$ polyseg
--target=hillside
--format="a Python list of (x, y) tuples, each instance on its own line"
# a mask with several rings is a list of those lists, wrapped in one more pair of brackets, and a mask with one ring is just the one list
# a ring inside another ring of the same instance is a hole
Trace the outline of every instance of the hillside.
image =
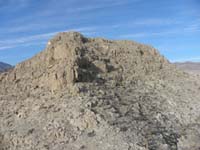
[(88, 38), (76, 32), (68, 32), (66, 33), (60, 33), (48, 42), (46, 49), (32, 58), (21, 63), (11, 70), (0, 74), (0, 149), (21, 150), (30, 150), (34, 149), (41, 150), (149, 150), (199, 150), (200, 146), (200, 94), (199, 90), (200, 86), (200, 81), (198, 77), (190, 75), (179, 70), (166, 59), (160, 55), (158, 51), (152, 47), (141, 44), (131, 41), (115, 41), (99, 38)]
[(0, 63), (0, 72), (1, 72), (7, 69), (10, 69), (12, 66), (8, 64), (1, 62)]

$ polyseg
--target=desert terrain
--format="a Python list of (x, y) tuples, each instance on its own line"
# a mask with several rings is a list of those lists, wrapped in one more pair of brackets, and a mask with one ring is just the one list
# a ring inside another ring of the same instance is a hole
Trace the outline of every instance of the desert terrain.
[(200, 74), (200, 63), (196, 62), (183, 62), (181, 63), (175, 63), (176, 66), (180, 69), (186, 72), (193, 74)]
[(155, 48), (132, 41), (122, 40), (111, 40), (100, 38), (88, 38), (77, 32), (64, 32), (58, 34), (48, 42), (46, 48), (41, 52), (30, 59), (16, 65), (16, 67), (0, 74), (0, 149), (3, 150), (200, 150), (200, 78), (187, 73), (179, 69), (160, 54)]

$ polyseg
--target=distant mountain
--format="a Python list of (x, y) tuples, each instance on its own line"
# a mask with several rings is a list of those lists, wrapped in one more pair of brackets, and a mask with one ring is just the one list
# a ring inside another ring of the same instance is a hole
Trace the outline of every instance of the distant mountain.
[(1, 72), (12, 67), (11, 65), (1, 62), (0, 63), (0, 72)]
[(195, 73), (196, 75), (196, 73), (199, 74), (200, 74), (200, 62), (184, 62), (182, 63), (175, 63), (176, 66), (180, 69), (189, 73)]

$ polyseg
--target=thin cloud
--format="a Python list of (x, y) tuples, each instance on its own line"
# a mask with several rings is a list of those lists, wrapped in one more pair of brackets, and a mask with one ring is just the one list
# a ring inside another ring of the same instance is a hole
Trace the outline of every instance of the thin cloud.
[(154, 26), (152, 27), (159, 26), (166, 26), (171, 25), (169, 26), (173, 25), (173, 26), (181, 24), (182, 22), (181, 20), (177, 20), (172, 18), (150, 18), (146, 19), (134, 20), (127, 22), (123, 23), (119, 23), (114, 26), (119, 27), (130, 27), (128, 28), (133, 27), (131, 28), (136, 27), (149, 27), (147, 26), (151, 27)]
[(58, 32), (51, 32), (53, 33), (48, 33), (36, 35), (24, 37), (15, 39), (3, 40), (0, 41), (0, 46), (4, 47), (1, 45), (5, 45), (8, 44), (6, 45), (13, 44), (20, 44), (32, 41), (40, 40), (44, 40), (52, 36)]
[(0, 46), (0, 50), (8, 49), (13, 48), (13, 46)]
[[(93, 11), (99, 9), (104, 9), (112, 7), (124, 5), (130, 3), (130, 1), (124, 0), (125, 1), (117, 0), (104, 0), (90, 4), (88, 3), (87, 5), (86, 2), (83, 6), (77, 7), (70, 7), (70, 5), (65, 6), (67, 4), (65, 0), (64, 3), (59, 4), (61, 5), (55, 6), (54, 2), (55, 3), (57, 4), (57, 1), (52, 1), (52, 3), (49, 3), (49, 7), (46, 9), (41, 11), (40, 13), (36, 14), (37, 15), (41, 17), (45, 17), (55, 15), (62, 15), (63, 13), (68, 14), (75, 14), (84, 13), (89, 11)], [(131, 2), (137, 2), (142, 0), (134, 0)], [(59, 7), (59, 8), (56, 7), (60, 6)]]
[(17, 11), (23, 8), (28, 7), (31, 2), (31, 0), (5, 0), (7, 1), (3, 1), (0, 3), (1, 7), (0, 5), (0, 9), (3, 13), (4, 10), (6, 13), (8, 9), (10, 13), (11, 12)]
[(96, 31), (92, 31), (96, 28), (94, 27), (83, 27), (81, 28), (77, 28), (60, 31), (58, 31), (47, 33), (36, 35), (35, 35), (24, 37), (14, 39), (2, 40), (0, 42), (0, 50), (10, 49), (15, 47), (24, 46), (36, 45), (37, 43), (37, 46), (39, 41), (40, 45), (42, 43), (44, 44), (46, 41), (55, 35), (60, 32), (73, 31), (78, 31), (83, 33), (87, 35), (94, 34), (95, 32)]
[[(142, 0), (134, 0), (130, 2), (130, 1), (126, 0), (122, 1), (118, 0), (105, 0), (94, 2), (90, 4), (84, 4), (83, 6), (77, 7), (78, 6), (73, 7), (73, 2), (77, 2), (72, 0), (65, 2), (67, 1), (61, 1), (59, 4), (57, 1), (53, 0), (49, 0), (48, 4), (40, 7), (37, 12), (34, 12), (25, 16), (21, 18), (17, 18), (12, 20), (11, 19), (9, 24), (10, 24), (14, 25), (11, 27), (7, 27), (7, 24), (5, 27), (1, 27), (0, 32), (2, 34), (16, 33), (21, 32), (25, 32), (43, 30), (48, 30), (48, 29), (52, 30), (65, 28), (70, 25), (67, 21), (69, 17), (71, 21), (71, 16), (82, 13), (84, 14), (77, 17), (73, 17), (73, 21), (70, 22), (80, 22), (80, 21), (82, 17), (82, 22), (83, 21), (89, 18), (83, 16), (89, 12), (87, 11), (92, 11), (98, 9), (105, 9), (111, 7), (119, 6), (135, 2), (138, 2)], [(8, 0), (7, 5), (7, 7), (14, 8), (15, 5), (20, 5), (20, 7), (27, 7), (32, 4), (33, 0)], [(9, 12), (6, 10), (12, 10), (7, 8), (4, 12)], [(31, 24), (30, 24), (26, 22), (31, 22)]]
[(80, 12), (94, 10), (94, 9), (109, 8), (110, 7), (123, 5), (129, 3), (128, 1), (110, 1), (109, 5), (107, 1), (105, 5), (105, 3), (102, 3), (98, 5), (88, 5), (83, 7), (79, 7), (74, 9), (69, 9), (68, 12)]
[(47, 25), (43, 23), (38, 22), (38, 23), (27, 24), (25, 25), (21, 25), (13, 27), (8, 27), (0, 29), (1, 31), (1, 33), (15, 33), (19, 32), (34, 31), (44, 29), (48, 29), (58, 27), (62, 24), (54, 23), (56, 24), (53, 24)]
[(170, 35), (178, 33), (177, 31), (171, 30), (173, 31), (169, 31), (157, 32), (150, 32), (152, 33), (145, 32), (147, 33), (143, 32), (139, 33), (127, 34), (121, 35), (120, 38), (141, 38), (146, 37), (159, 36), (163, 36)]
[(184, 31), (191, 32), (195, 32), (200, 30), (200, 21), (198, 21), (196, 22), (191, 24), (186, 26), (185, 28), (184, 26)]
[(198, 26), (198, 28), (196, 27), (185, 27), (187, 28), (179, 29), (175, 29), (163, 31), (157, 32), (143, 32), (137, 33), (125, 34), (118, 37), (123, 38), (137, 38), (152, 37), (167, 36), (181, 34), (188, 34), (196, 32), (199, 32), (200, 30)]
[(138, 25), (144, 25), (142, 26), (147, 25), (160, 25), (158, 26), (163, 25), (171, 25), (179, 23), (180, 22), (173, 19), (166, 19), (156, 18), (153, 18), (149, 19), (139, 20), (135, 22), (133, 22), (133, 24)]

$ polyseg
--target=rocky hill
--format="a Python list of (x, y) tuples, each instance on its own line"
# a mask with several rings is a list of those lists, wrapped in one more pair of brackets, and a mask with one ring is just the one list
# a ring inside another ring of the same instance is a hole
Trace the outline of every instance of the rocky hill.
[(152, 47), (130, 41), (115, 41), (98, 38), (87, 38), (80, 34), (75, 32), (70, 32), (66, 33), (60, 33), (48, 42), (46, 49), (32, 58), (19, 64), (11, 70), (0, 74), (0, 149), (21, 150), (95, 150), (199, 150), (200, 146), (200, 91), (200, 81), (198, 77), (190, 75), (179, 70), (171, 64)]
[(1, 62), (0, 63), (0, 72), (4, 71), (11, 68), (12, 66), (8, 64)]

